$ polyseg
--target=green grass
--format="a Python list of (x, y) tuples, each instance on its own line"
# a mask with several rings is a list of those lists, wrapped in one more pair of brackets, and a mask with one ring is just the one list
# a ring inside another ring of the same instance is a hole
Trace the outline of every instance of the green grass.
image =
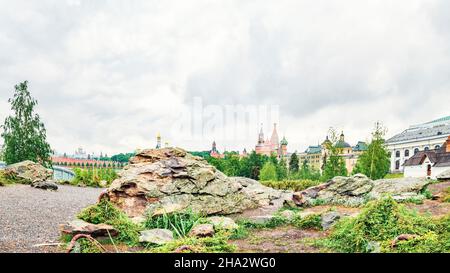
[(322, 230), (322, 226), (321, 224), (322, 218), (320, 214), (310, 214), (312, 215), (308, 215), (303, 218), (299, 217), (299, 216), (294, 218), (292, 222), (295, 227), (303, 229), (311, 229)]
[[(372, 241), (381, 243), (382, 248), (382, 252), (446, 252), (450, 251), (449, 240), (450, 242), (448, 220), (434, 220), (427, 216), (419, 215), (416, 211), (410, 210), (402, 205), (395, 202), (390, 196), (381, 200), (369, 202), (358, 216), (354, 218), (345, 218), (338, 222), (327, 239), (318, 242), (319, 245), (323, 245), (335, 251), (342, 252), (368, 252), (368, 243)], [(416, 239), (402, 242), (395, 248), (391, 247), (391, 241), (401, 234), (411, 234), (417, 236)]]
[(179, 238), (179, 239), (159, 247), (155, 247), (147, 250), (147, 252), (158, 253), (168, 253), (173, 252), (179, 248), (186, 245), (189, 249), (184, 250), (183, 253), (230, 253), (235, 252), (236, 246), (228, 243), (229, 238), (229, 234), (225, 233), (218, 233), (214, 237), (198, 238), (191, 237)]
[(119, 234), (116, 239), (119, 242), (121, 242), (131, 246), (138, 245), (139, 243), (139, 232), (144, 228), (132, 222), (130, 218), (124, 213), (118, 209), (111, 203), (104, 199), (97, 204), (89, 207), (80, 212), (77, 216), (80, 219), (93, 224), (98, 224), (103, 223), (108, 224), (112, 226), (117, 229)]
[(450, 202), (450, 187), (448, 187), (445, 192), (444, 194), (443, 201), (446, 202)]
[(389, 173), (385, 175), (384, 179), (393, 179), (404, 178), (404, 174), (402, 173)]
[(186, 237), (193, 227), (197, 224), (202, 220), (201, 215), (194, 213), (191, 211), (187, 211), (183, 213), (179, 213), (165, 214), (160, 216), (152, 217), (148, 217), (143, 225), (147, 229), (157, 229), (155, 228), (163, 229), (167, 229), (173, 231), (176, 238)]

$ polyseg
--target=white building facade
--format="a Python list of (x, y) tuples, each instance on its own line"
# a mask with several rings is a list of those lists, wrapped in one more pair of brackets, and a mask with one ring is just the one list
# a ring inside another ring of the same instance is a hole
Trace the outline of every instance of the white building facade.
[[(403, 164), (415, 154), (421, 151), (436, 150), (441, 148), (441, 146), (447, 139), (450, 134), (450, 116), (429, 122), (423, 124), (415, 125), (387, 140), (387, 148), (391, 154), (391, 162), (390, 171), (394, 173), (404, 172), (404, 168)], [(418, 172), (422, 172), (422, 170), (417, 170)]]

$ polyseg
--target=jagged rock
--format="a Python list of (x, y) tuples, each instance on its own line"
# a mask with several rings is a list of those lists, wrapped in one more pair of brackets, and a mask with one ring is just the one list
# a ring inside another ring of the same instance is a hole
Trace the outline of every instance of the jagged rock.
[(209, 237), (213, 237), (215, 233), (214, 228), (215, 227), (211, 224), (201, 224), (193, 227), (189, 234), (191, 236), (200, 238)]
[(285, 218), (290, 221), (291, 220), (295, 217), (296, 213), (291, 210), (285, 210), (281, 212), (280, 215), (281, 217)]
[(11, 179), (19, 181), (20, 183), (31, 184), (39, 182), (43, 182), (48, 180), (52, 178), (53, 174), (52, 170), (48, 169), (37, 163), (30, 161), (24, 161), (18, 163), (7, 166), (4, 171), (4, 175)]
[(45, 190), (51, 190), (55, 191), (58, 190), (58, 187), (56, 183), (51, 181), (46, 181), (42, 182), (36, 182), (30, 185), (32, 186), (32, 187)]
[(448, 171), (445, 171), (438, 175), (437, 178), (439, 180), (450, 180), (450, 170), (446, 170)]
[[(93, 237), (114, 236), (118, 234), (117, 230), (113, 227), (109, 225), (105, 224), (91, 224), (79, 219), (76, 219), (60, 226), (60, 231), (65, 234), (73, 235), (81, 234), (85, 234), (89, 235)], [(108, 234), (109, 231), (109, 236)]]
[(258, 182), (247, 178), (228, 177), (199, 157), (194, 156), (179, 148), (166, 148), (162, 149), (146, 150), (140, 152), (134, 157), (130, 159), (130, 164), (119, 174), (119, 178), (112, 182), (105, 196), (113, 203), (131, 217), (141, 217), (145, 215), (155, 216), (175, 212), (180, 212), (190, 209), (194, 212), (209, 215), (224, 215), (240, 213), (246, 210), (258, 208), (264, 206), (281, 206), (287, 200), (292, 199), (292, 193), (275, 190), (262, 185)]
[(236, 229), (239, 227), (235, 222), (234, 220), (228, 217), (213, 216), (215, 217), (211, 217), (207, 218), (208, 222), (211, 223), (216, 231), (222, 230), (226, 230), (231, 231)]
[(408, 199), (423, 199), (424, 197), (421, 193), (422, 190), (432, 182), (428, 179), (416, 178), (400, 178), (398, 179), (386, 179), (378, 180), (374, 181), (374, 188), (369, 194), (369, 199), (379, 199), (384, 195), (388, 194), (392, 195), (394, 199), (398, 201), (402, 201)]
[(293, 194), (293, 200), (296, 205), (305, 207), (314, 205), (318, 203), (343, 205), (350, 206), (359, 206), (365, 203), (369, 200), (378, 199), (387, 194), (392, 196), (396, 201), (403, 201), (409, 199), (423, 199), (422, 191), (430, 182), (429, 180), (417, 178), (388, 179), (373, 181), (364, 175), (358, 174), (351, 177), (336, 177), (325, 183)]
[(147, 230), (141, 231), (140, 235), (139, 240), (142, 243), (149, 243), (153, 244), (162, 245), (170, 242), (174, 240), (172, 231), (165, 229), (153, 229), (151, 230)]
[(303, 191), (295, 193), (293, 197), (295, 203), (300, 206), (313, 206), (318, 199), (324, 203), (331, 204), (360, 205), (365, 202), (365, 195), (373, 189), (373, 183), (366, 175), (358, 174), (351, 177), (341, 177), (339, 176), (332, 179), (326, 183), (313, 187), (307, 189)]
[(321, 216), (322, 220), (321, 221), (321, 225), (324, 230), (328, 230), (329, 229), (341, 218), (341, 216), (338, 212), (332, 211), (324, 213)]

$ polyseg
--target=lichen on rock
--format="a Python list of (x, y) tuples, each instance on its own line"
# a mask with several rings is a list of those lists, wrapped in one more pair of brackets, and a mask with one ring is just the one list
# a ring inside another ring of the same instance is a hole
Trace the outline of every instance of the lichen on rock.
[(179, 148), (165, 148), (163, 149), (155, 149), (143, 150), (130, 159), (130, 164), (119, 174), (119, 178), (114, 180), (104, 196), (131, 217), (155, 216), (170, 213), (183, 211), (189, 209), (196, 213), (207, 215), (225, 215), (237, 213), (263, 206), (281, 206), (285, 200), (291, 199), (292, 193), (287, 193), (263, 186), (259, 182), (247, 178), (233, 177), (228, 177), (209, 164), (202, 158), (194, 156)]

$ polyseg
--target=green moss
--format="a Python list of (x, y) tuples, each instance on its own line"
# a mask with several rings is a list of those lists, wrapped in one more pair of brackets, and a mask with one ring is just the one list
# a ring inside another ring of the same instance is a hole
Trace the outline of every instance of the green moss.
[[(362, 211), (356, 218), (346, 218), (337, 223), (329, 237), (324, 243), (330, 248), (336, 251), (343, 252), (366, 252), (368, 243), (372, 241), (379, 242), (383, 245), (383, 251), (390, 252), (406, 252), (410, 251), (412, 246), (417, 245), (417, 249), (423, 251), (427, 250), (438, 241), (443, 244), (443, 240), (436, 241), (433, 232), (439, 237), (445, 238), (443, 224), (439, 223), (428, 217), (420, 215), (413, 211), (406, 208), (402, 205), (397, 203), (390, 197), (381, 200), (369, 202)], [(416, 235), (417, 239), (406, 242), (400, 242), (401, 246), (396, 249), (388, 249), (387, 247), (395, 238), (402, 234), (407, 234)], [(439, 252), (447, 247), (434, 248)]]
[(0, 186), (10, 185), (18, 183), (19, 184), (28, 184), (30, 183), (25, 180), (19, 178), (6, 175), (4, 171), (0, 170)]
[(240, 220), (236, 223), (240, 226), (242, 226), (249, 229), (263, 229), (268, 228), (270, 229), (289, 224), (289, 221), (285, 218), (278, 215), (276, 215), (269, 220), (263, 223), (255, 223), (251, 221), (247, 220)]
[(90, 223), (96, 224), (103, 223), (111, 225), (118, 230), (119, 234), (117, 237), (117, 241), (125, 243), (129, 245), (137, 245), (139, 240), (139, 233), (142, 229), (142, 227), (134, 223), (129, 219), (127, 215), (118, 209), (111, 203), (104, 199), (97, 204), (89, 207), (80, 212), (77, 216), (80, 219)]
[(311, 229), (322, 230), (321, 222), (322, 218), (320, 214), (311, 214), (303, 218), (299, 217), (300, 216), (294, 218), (292, 222), (295, 227), (303, 229)]

